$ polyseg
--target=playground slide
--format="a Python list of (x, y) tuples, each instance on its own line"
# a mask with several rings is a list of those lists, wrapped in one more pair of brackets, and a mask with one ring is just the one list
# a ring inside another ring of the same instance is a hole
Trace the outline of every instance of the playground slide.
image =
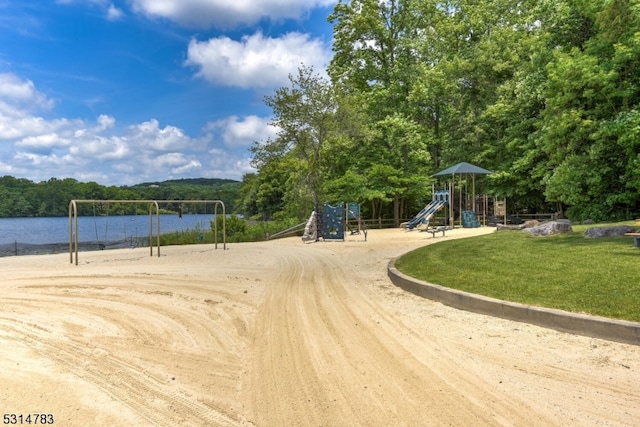
[(442, 200), (433, 200), (424, 208), (411, 220), (406, 223), (405, 226), (406, 229), (411, 230), (421, 225), (428, 225), (431, 218), (434, 214), (445, 206), (446, 202)]
[(416, 226), (416, 228), (425, 229), (429, 227), (430, 221), (433, 216), (441, 209), (446, 205), (446, 203), (441, 201), (437, 202), (432, 211), (425, 216)]

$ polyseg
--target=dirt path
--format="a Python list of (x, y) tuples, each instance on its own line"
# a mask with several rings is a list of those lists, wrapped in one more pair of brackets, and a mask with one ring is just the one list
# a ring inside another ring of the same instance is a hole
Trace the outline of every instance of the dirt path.
[[(80, 253), (80, 266), (70, 265), (68, 254), (0, 258), (0, 406), (2, 414), (52, 413), (58, 426), (110, 425), (317, 426), (571, 425), (630, 426), (640, 418), (640, 347), (577, 336), (452, 309), (398, 290), (385, 276), (388, 260), (416, 247), (443, 240), (415, 232), (373, 230), (365, 243), (357, 236), (344, 243), (303, 244), (296, 238), (264, 243), (229, 245), (227, 252), (204, 246), (162, 248), (162, 257), (149, 257), (146, 249)], [(478, 229), (452, 231), (445, 240), (490, 231)]]

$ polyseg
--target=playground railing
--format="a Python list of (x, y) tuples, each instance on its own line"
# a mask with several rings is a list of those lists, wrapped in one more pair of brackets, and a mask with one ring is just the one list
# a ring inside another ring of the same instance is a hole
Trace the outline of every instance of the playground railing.
[(278, 238), (292, 235), (300, 232), (305, 230), (304, 229), (306, 224), (306, 221), (305, 221), (301, 223), (293, 226), (285, 230), (275, 233), (271, 235), (267, 235), (267, 240), (270, 240)]

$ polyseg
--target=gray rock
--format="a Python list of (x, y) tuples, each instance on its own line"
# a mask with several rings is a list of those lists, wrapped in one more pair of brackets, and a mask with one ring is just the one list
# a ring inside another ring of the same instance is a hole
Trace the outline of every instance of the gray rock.
[(522, 229), (524, 232), (528, 232), (533, 236), (544, 236), (572, 232), (571, 222), (567, 220), (563, 220), (559, 221), (553, 221), (547, 222), (535, 227)]
[(587, 229), (583, 234), (587, 237), (594, 238), (614, 236), (622, 236), (626, 233), (633, 232), (635, 231), (634, 227), (630, 226), (611, 226), (609, 227), (592, 227)]
[(529, 220), (527, 221), (517, 225), (509, 224), (506, 225), (502, 224), (496, 224), (497, 230), (522, 230), (526, 228), (530, 228), (541, 225), (540, 224), (540, 222), (536, 220)]

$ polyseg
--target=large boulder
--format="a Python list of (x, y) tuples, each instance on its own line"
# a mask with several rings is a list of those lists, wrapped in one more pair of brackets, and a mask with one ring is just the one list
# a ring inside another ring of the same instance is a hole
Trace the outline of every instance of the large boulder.
[(522, 230), (526, 228), (530, 228), (541, 225), (540, 224), (540, 222), (536, 220), (529, 220), (527, 221), (517, 225), (511, 224), (499, 224), (501, 223), (496, 224), (497, 230)]
[(560, 221), (553, 221), (547, 222), (537, 226), (523, 229), (524, 232), (528, 232), (533, 236), (544, 236), (572, 232), (572, 226), (570, 221), (566, 220), (562, 220)]
[(635, 228), (631, 226), (614, 226), (604, 227), (592, 227), (587, 229), (583, 234), (587, 237), (594, 238), (616, 236), (622, 236), (626, 233), (634, 232)]

